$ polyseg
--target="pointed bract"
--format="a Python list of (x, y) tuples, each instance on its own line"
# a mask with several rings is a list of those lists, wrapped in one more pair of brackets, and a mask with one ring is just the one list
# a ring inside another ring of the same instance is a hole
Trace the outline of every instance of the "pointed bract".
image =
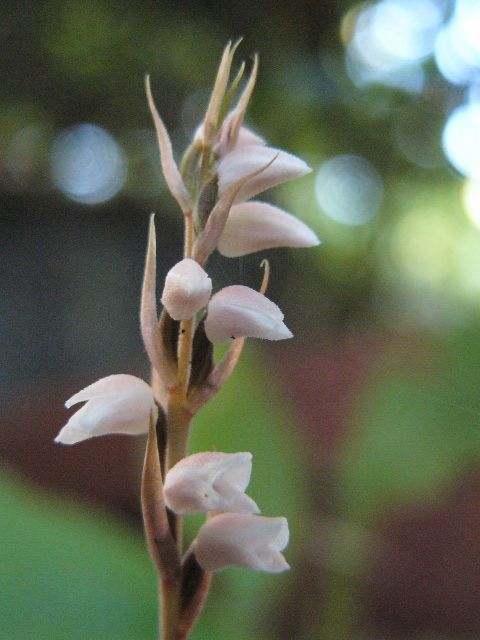
[(148, 432), (151, 414), (156, 422), (158, 412), (150, 386), (140, 379), (134, 376), (123, 374), (104, 377), (72, 396), (65, 404), (68, 409), (76, 403), (86, 401), (86, 404), (73, 414), (54, 440), (64, 444), (73, 444), (92, 437), (116, 433), (134, 435)]
[(171, 317), (175, 320), (186, 320), (192, 318), (202, 307), (206, 306), (210, 297), (212, 287), (212, 283), (208, 275), (204, 270), (196, 261), (189, 258), (185, 258), (171, 268), (166, 277), (164, 288), (161, 300)]
[(159, 147), (161, 164), (164, 177), (170, 192), (176, 200), (184, 213), (188, 212), (191, 208), (188, 193), (173, 156), (172, 146), (168, 134), (167, 130), (156, 108), (151, 91), (149, 75), (145, 79), (145, 85), (148, 103), (156, 130)]
[(217, 246), (220, 253), (227, 257), (236, 257), (262, 250), (278, 247), (310, 247), (320, 244), (316, 234), (305, 224), (297, 218), (275, 206), (261, 202), (251, 201), (232, 206), (224, 229)]
[(284, 151), (260, 145), (243, 145), (233, 150), (222, 158), (217, 168), (219, 179), (219, 192), (220, 196), (229, 189), (231, 185), (246, 175), (265, 165), (270, 161), (274, 160), (267, 168), (256, 176), (251, 178), (238, 192), (234, 201), (236, 203), (244, 201), (276, 185), (307, 174), (311, 172), (310, 167), (301, 159)]
[(250, 568), (261, 571), (276, 573), (286, 570), (289, 566), (281, 552), (287, 546), (289, 538), (288, 524), (286, 518), (273, 518), (242, 514), (227, 513), (214, 516), (203, 525), (196, 540), (194, 548), (196, 557), (201, 567), (208, 571), (215, 571), (229, 566), (236, 565)]
[(292, 334), (283, 322), (284, 315), (277, 305), (260, 293), (248, 287), (241, 285), (233, 285), (223, 289), (212, 297), (208, 307), (208, 313), (205, 322), (205, 329), (208, 339), (213, 343), (227, 343), (239, 337), (253, 337), (274, 340), (278, 340), (290, 338)]
[(233, 46), (230, 41), (224, 50), (217, 74), (217, 75), (204, 120), (203, 136), (203, 140), (206, 145), (211, 145), (217, 130), (219, 117), (220, 112), (227, 88), (232, 63), (235, 52), (241, 40), (239, 40)]
[(146, 350), (154, 371), (159, 378), (159, 385), (154, 386), (158, 392), (162, 392), (162, 397), (156, 399), (165, 407), (166, 403), (166, 389), (174, 384), (176, 380), (176, 362), (166, 350), (162, 337), (157, 314), (156, 287), (156, 239), (154, 219), (153, 213), (150, 218), (148, 242), (142, 289), (140, 312), (141, 333)]
[(191, 455), (183, 459), (170, 469), (165, 480), (164, 491), (165, 501), (168, 507), (177, 514), (182, 515), (204, 512), (219, 512), (258, 513), (259, 510), (255, 502), (244, 493), (250, 479), (252, 463), (252, 456), (249, 452), (228, 454), (219, 452), (203, 452)]
[(196, 240), (193, 247), (193, 257), (201, 264), (205, 264), (206, 261), (216, 248), (220, 237), (224, 229), (232, 205), (235, 200), (237, 195), (247, 183), (263, 172), (267, 171), (274, 161), (276, 155), (265, 164), (255, 168), (252, 172), (242, 175), (239, 179), (231, 183), (218, 200), (210, 214), (203, 230), (199, 235)]
[(226, 153), (237, 146), (237, 142), (248, 104), (254, 89), (258, 70), (258, 55), (255, 54), (253, 67), (248, 81), (244, 89), (236, 106), (231, 115), (231, 124), (229, 130), (229, 135), (223, 152)]

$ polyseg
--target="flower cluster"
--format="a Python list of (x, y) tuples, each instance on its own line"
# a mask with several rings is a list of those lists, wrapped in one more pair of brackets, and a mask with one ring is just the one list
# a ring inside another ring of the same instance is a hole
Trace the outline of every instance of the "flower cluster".
[[(61, 430), (55, 441), (70, 445), (90, 438), (111, 433), (148, 435), (142, 481), (142, 508), (146, 539), (163, 588), (162, 634), (166, 640), (186, 638), (202, 607), (208, 591), (211, 572), (233, 564), (275, 573), (289, 568), (281, 552), (287, 546), (289, 534), (286, 518), (262, 517), (255, 502), (244, 493), (251, 476), (252, 457), (250, 453), (204, 452), (188, 455), (188, 442), (192, 418), (224, 385), (236, 365), (247, 337), (278, 340), (292, 337), (279, 307), (265, 296), (270, 271), (267, 261), (260, 291), (235, 283), (212, 294), (212, 280), (206, 271), (208, 259), (215, 250), (228, 259), (275, 247), (312, 247), (320, 242), (313, 231), (297, 218), (274, 205), (251, 199), (274, 185), (305, 175), (311, 170), (301, 159), (267, 145), (264, 140), (242, 123), (255, 84), (258, 62), (255, 56), (251, 74), (234, 107), (230, 108), (244, 71), (244, 64), (230, 82), (230, 70), (237, 45), (225, 47), (206, 114), (179, 166), (175, 162), (169, 137), (155, 106), (148, 77), (146, 83), (147, 97), (158, 139), (162, 169), (168, 187), (183, 213), (185, 228), (184, 257), (167, 272), (162, 295), (163, 310), (158, 317), (156, 293), (156, 238), (154, 221), (151, 217), (142, 292), (140, 319), (142, 337), (152, 368), (152, 386), (131, 375), (113, 375), (97, 381), (73, 396), (65, 406), (85, 402)], [(202, 511), (208, 517), (186, 553), (182, 553), (181, 517)], [(213, 344), (231, 343), (220, 362), (214, 361)]]

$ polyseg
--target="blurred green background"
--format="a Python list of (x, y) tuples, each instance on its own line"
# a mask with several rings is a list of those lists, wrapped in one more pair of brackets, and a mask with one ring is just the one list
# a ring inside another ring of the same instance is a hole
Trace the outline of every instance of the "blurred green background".
[[(236, 63), (258, 50), (261, 70), (246, 122), (274, 145), (304, 157), (314, 169), (309, 176), (274, 190), (265, 197), (301, 217), (316, 230), (323, 244), (317, 249), (266, 251), (273, 267), (269, 296), (280, 305), (296, 338), (286, 343), (248, 342), (245, 357), (229, 384), (198, 418), (191, 450), (253, 451), (254, 469), (250, 493), (267, 515), (287, 515), (292, 534), (287, 556), (293, 571), (276, 577), (234, 568), (217, 575), (205, 615), (191, 636), (195, 640), (344, 640), (471, 640), (480, 637), (480, 43), (480, 2), (476, 0), (273, 1), (229, 2), (15, 0), (0, 6), (0, 106), (1, 346), (0, 639), (145, 640), (156, 637), (156, 585), (142, 538), (138, 498), (143, 441), (111, 436), (64, 449), (51, 441), (66, 420), (63, 401), (78, 389), (111, 372), (149, 376), (138, 327), (138, 304), (149, 213), (158, 213), (159, 281), (181, 254), (181, 220), (161, 176), (155, 138), (144, 97), (143, 77), (149, 71), (158, 108), (170, 130), (178, 159), (202, 117), (221, 51), (229, 38), (244, 37)], [(234, 283), (258, 286), (262, 253), (239, 259), (212, 259), (215, 288)]]

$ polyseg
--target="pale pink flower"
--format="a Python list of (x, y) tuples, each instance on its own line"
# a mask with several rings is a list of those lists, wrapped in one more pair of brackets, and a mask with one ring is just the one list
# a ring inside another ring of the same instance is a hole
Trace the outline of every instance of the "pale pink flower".
[(273, 518), (245, 514), (225, 513), (213, 517), (206, 522), (201, 529), (195, 543), (195, 555), (201, 567), (208, 571), (215, 571), (233, 565), (246, 567), (261, 571), (276, 573), (286, 570), (289, 566), (281, 552), (287, 546), (289, 538), (288, 524), (285, 517)]
[(232, 285), (221, 290), (212, 297), (209, 304), (205, 325), (206, 336), (213, 343), (226, 343), (241, 337), (252, 337), (273, 340), (278, 340), (290, 338), (292, 334), (283, 322), (284, 315), (277, 305), (260, 293), (248, 287), (241, 285)]
[(233, 205), (230, 210), (225, 227), (220, 237), (217, 248), (221, 254), (227, 257), (237, 257), (258, 251), (278, 247), (310, 247), (318, 245), (319, 241), (314, 231), (297, 218), (277, 207), (263, 202), (251, 201)]
[(204, 512), (219, 512), (258, 513), (259, 510), (255, 502), (244, 493), (250, 479), (252, 463), (252, 454), (247, 452), (237, 453), (203, 452), (188, 456), (180, 461), (169, 470), (166, 476), (164, 488), (165, 502), (169, 508), (177, 514), (182, 515)]
[(86, 401), (86, 404), (73, 414), (54, 440), (64, 444), (74, 444), (92, 437), (114, 433), (134, 435), (148, 432), (150, 419), (157, 420), (157, 409), (152, 391), (149, 385), (142, 380), (132, 375), (118, 374), (103, 378), (85, 388), (70, 398), (64, 405), (68, 408), (77, 403)]
[(247, 200), (264, 191), (276, 185), (310, 173), (311, 169), (304, 161), (293, 155), (281, 150), (260, 145), (251, 144), (237, 146), (231, 151), (222, 157), (217, 167), (219, 182), (219, 193), (220, 197), (234, 184), (243, 177), (265, 166), (273, 160), (271, 164), (256, 176), (250, 179), (238, 192), (235, 199), (235, 203)]
[(211, 280), (203, 269), (196, 261), (189, 258), (185, 258), (171, 268), (166, 277), (164, 288), (161, 300), (171, 317), (175, 320), (186, 320), (192, 318), (194, 314), (207, 304), (211, 294), (212, 284)]

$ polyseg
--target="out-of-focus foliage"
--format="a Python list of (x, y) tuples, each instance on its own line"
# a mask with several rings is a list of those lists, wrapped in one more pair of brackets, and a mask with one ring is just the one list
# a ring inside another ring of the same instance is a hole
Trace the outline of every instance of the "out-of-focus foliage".
[(2, 571), (0, 581), (2, 595), (0, 609), (3, 637), (24, 640), (34, 637), (39, 639), (62, 638), (102, 640), (112, 637), (128, 640), (144, 640), (154, 636), (156, 613), (155, 580), (140, 536), (103, 512), (97, 512), (85, 504), (73, 505), (43, 495), (24, 486), (6, 474), (1, 477), (0, 508), (3, 520), (0, 535)]

